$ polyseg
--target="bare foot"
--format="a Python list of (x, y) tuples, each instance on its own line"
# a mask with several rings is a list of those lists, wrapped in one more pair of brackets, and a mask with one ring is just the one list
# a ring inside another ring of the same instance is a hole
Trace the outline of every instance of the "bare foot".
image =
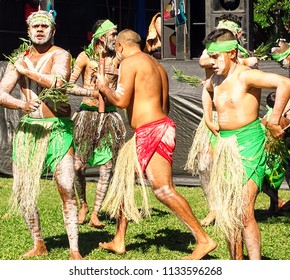
[(278, 199), (278, 206), (277, 206), (279, 210), (287, 203), (285, 201), (279, 198)]
[(70, 251), (70, 260), (83, 260), (83, 258), (80, 254), (79, 251)]
[(78, 218), (78, 222), (80, 225), (83, 224), (86, 218), (87, 213), (89, 212), (87, 203), (83, 203), (81, 206), (81, 209), (79, 211)]
[(200, 222), (202, 226), (208, 226), (214, 223), (216, 215), (215, 211), (211, 210), (205, 218)]
[(33, 247), (33, 248), (29, 250), (25, 253), (20, 256), (20, 258), (27, 258), (37, 256), (43, 256), (48, 254), (46, 247), (46, 246), (43, 240), (39, 240), (37, 243), (36, 247)]
[(100, 229), (105, 227), (105, 224), (101, 222), (98, 218), (98, 213), (94, 211), (92, 214), (88, 225), (91, 227), (100, 228)]
[(190, 255), (187, 256), (181, 259), (185, 260), (199, 260), (203, 258), (206, 255), (212, 251), (217, 247), (217, 243), (214, 240), (210, 239), (209, 239), (207, 243), (197, 243), (197, 244), (194, 250), (191, 255)]
[(109, 251), (112, 252), (119, 254), (123, 254), (126, 253), (125, 245), (119, 245), (115, 244), (114, 240), (110, 242), (107, 242), (99, 243), (99, 247), (101, 248)]

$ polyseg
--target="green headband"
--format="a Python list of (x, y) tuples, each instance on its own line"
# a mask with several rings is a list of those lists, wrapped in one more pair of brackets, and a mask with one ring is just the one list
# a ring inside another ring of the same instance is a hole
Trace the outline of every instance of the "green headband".
[(273, 60), (277, 61), (281, 61), (285, 59), (289, 54), (290, 56), (290, 44), (288, 44), (289, 46), (287, 50), (282, 53), (278, 54), (272, 54), (272, 56)]
[(101, 25), (96, 31), (93, 35), (94, 40), (95, 39), (98, 39), (99, 37), (104, 35), (105, 34), (110, 30), (112, 29), (116, 29), (117, 27), (118, 26), (114, 24), (109, 20), (105, 20), (107, 21), (104, 21)]
[(220, 22), (219, 20), (218, 27), (217, 25), (216, 29), (219, 29), (223, 28), (227, 29), (234, 33), (234, 35), (235, 35), (242, 30), (237, 23), (234, 22), (229, 20), (221, 20)]
[(48, 24), (49, 26), (53, 27), (55, 26), (55, 22), (53, 17), (51, 13), (44, 11), (39, 11), (31, 14), (27, 19), (27, 23), (29, 26), (34, 24), (36, 22), (44, 22)]
[(236, 40), (229, 40), (227, 41), (221, 41), (213, 42), (206, 44), (206, 49), (208, 53), (216, 53), (229, 52), (230, 50), (237, 49), (238, 47), (238, 41)]

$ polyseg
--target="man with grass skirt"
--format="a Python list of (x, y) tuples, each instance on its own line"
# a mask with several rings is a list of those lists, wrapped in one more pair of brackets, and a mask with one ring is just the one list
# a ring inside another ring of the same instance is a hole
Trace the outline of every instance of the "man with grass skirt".
[[(16, 131), (13, 144), (13, 206), (19, 207), (30, 231), (34, 244), (33, 248), (24, 253), (21, 257), (29, 257), (42, 256), (48, 253), (42, 234), (37, 206), (37, 199), (40, 192), (40, 181), (41, 175), (47, 172), (53, 172), (58, 190), (61, 195), (63, 216), (69, 242), (70, 252), (70, 258), (76, 260), (82, 259), (78, 247), (78, 235), (77, 204), (73, 184), (74, 177), (73, 122), (70, 117), (71, 109), (65, 92), (67, 82), (70, 76), (70, 65), (71, 57), (69, 53), (63, 49), (53, 45), (53, 36), (55, 32), (55, 22), (51, 12), (38, 11), (31, 14), (27, 19), (28, 33), (31, 41), (26, 41), (8, 57), (10, 61), (0, 84), (0, 101), (3, 106), (13, 109), (22, 109), (25, 114), (21, 119)], [(10, 94), (18, 81), (23, 95), (21, 100), (15, 99)]]
[[(97, 85), (104, 97), (120, 108), (126, 108), (129, 122), (135, 134), (121, 149), (118, 156), (111, 184), (103, 204), (104, 208), (114, 217), (118, 219), (117, 231), (112, 241), (99, 244), (101, 248), (120, 254), (126, 253), (125, 236), (129, 219), (137, 222), (145, 215), (150, 214), (147, 196), (148, 187), (144, 183), (143, 173), (147, 177), (155, 197), (169, 208), (189, 229), (194, 236), (196, 241), (195, 250), (184, 259), (200, 259), (216, 248), (216, 242), (210, 238), (202, 228), (193, 213), (187, 201), (175, 190), (172, 177), (172, 157), (175, 146), (175, 123), (168, 117), (169, 107), (169, 97), (168, 76), (163, 66), (153, 57), (140, 51), (141, 39), (137, 32), (127, 29), (119, 33), (116, 43), (116, 56), (121, 60), (119, 77), (116, 91), (110, 88), (104, 74), (104, 63), (100, 64)], [(143, 203), (139, 206), (135, 199), (135, 193), (140, 190)], [(135, 174), (139, 174), (139, 188), (135, 183)]]
[[(209, 173), (211, 169), (212, 159), (212, 146), (215, 145), (216, 138), (206, 126), (203, 117), (195, 132), (193, 142), (189, 151), (188, 158), (186, 164), (185, 169), (190, 172), (193, 176), (198, 175), (200, 179), (202, 188), (210, 210), (206, 217), (200, 221), (203, 226), (208, 226), (215, 222), (215, 210), (209, 196), (210, 188), (209, 190), (208, 183)], [(224, 28), (230, 30), (235, 36), (239, 43), (238, 60), (240, 64), (248, 66), (252, 68), (258, 68), (258, 58), (251, 56), (249, 52), (241, 46), (243, 41), (243, 35), (244, 33), (241, 27), (241, 20), (237, 15), (230, 13), (221, 15), (218, 19), (218, 23), (216, 29)], [(211, 62), (206, 50), (205, 48), (199, 60), (199, 65), (205, 69), (205, 78), (209, 79), (214, 72), (212, 66)], [(214, 120), (217, 121), (217, 116), (215, 111), (213, 115)]]
[[(119, 63), (115, 56), (115, 51), (114, 51), (117, 34), (117, 26), (108, 20), (98, 20), (94, 25), (92, 29), (93, 36), (91, 44), (82, 52), (78, 56), (74, 64), (71, 76), (70, 81), (74, 85), (69, 91), (69, 93), (80, 96), (84, 96), (79, 110), (73, 118), (75, 127), (74, 138), (76, 144), (75, 163), (76, 176), (75, 181), (75, 185), (79, 199), (80, 204), (79, 217), (79, 225), (84, 223), (88, 210), (88, 206), (86, 198), (86, 184), (85, 175), (86, 165), (95, 166), (100, 166), (99, 173), (99, 177), (96, 192), (93, 211), (89, 223), (91, 227), (103, 228), (106, 225), (98, 219), (99, 212), (108, 188), (112, 173), (112, 169), (119, 150), (125, 141), (126, 130), (121, 117), (114, 106), (106, 100), (97, 99), (98, 90), (95, 86), (95, 82), (92, 75), (98, 67), (100, 57), (106, 58), (106, 76), (110, 82), (110, 87), (116, 88), (118, 76), (118, 67)], [(83, 86), (78, 85), (76, 82), (81, 75), (83, 82)]]
[[(205, 122), (208, 127), (218, 138), (213, 151), (213, 161), (209, 184), (211, 201), (213, 201), (216, 212), (215, 225), (219, 227), (225, 235), (227, 240), (231, 259), (243, 259), (243, 242), (245, 242), (249, 259), (261, 259), (261, 238), (259, 228), (254, 216), (254, 205), (257, 194), (261, 189), (265, 173), (266, 158), (265, 147), (265, 134), (259, 116), (261, 93), (261, 88), (272, 88), (276, 90), (276, 98), (274, 108), (266, 126), (274, 138), (282, 139), (284, 132), (280, 125), (280, 118), (290, 96), (290, 79), (273, 73), (268, 73), (239, 64), (237, 58), (238, 42), (234, 34), (227, 29), (217, 29), (209, 34), (204, 41), (212, 66), (214, 73), (204, 84), (202, 98)], [(218, 122), (214, 122), (212, 115), (213, 105), (216, 109)]]

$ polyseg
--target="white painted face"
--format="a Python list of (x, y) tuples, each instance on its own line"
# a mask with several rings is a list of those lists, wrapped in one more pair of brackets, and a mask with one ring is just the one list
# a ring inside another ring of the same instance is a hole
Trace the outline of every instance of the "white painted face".
[(117, 29), (113, 29), (109, 31), (108, 31), (105, 36), (105, 48), (110, 51), (114, 51), (115, 49), (116, 39), (118, 34)]
[(33, 43), (39, 45), (45, 44), (46, 43), (50, 40), (54, 33), (54, 28), (45, 21), (41, 20), (37, 21), (35, 21), (29, 26), (28, 30), (28, 34), (32, 42)]
[(229, 68), (229, 67), (227, 64), (227, 62), (229, 58), (229, 53), (209, 53), (210, 61), (213, 71), (218, 75), (224, 75), (228, 72)]

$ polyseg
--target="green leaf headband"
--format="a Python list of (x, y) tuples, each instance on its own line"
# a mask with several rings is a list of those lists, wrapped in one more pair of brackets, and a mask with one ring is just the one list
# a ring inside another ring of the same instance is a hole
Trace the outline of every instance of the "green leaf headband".
[(107, 21), (104, 21), (101, 25), (96, 31), (93, 35), (94, 40), (95, 39), (98, 39), (99, 37), (104, 35), (105, 34), (110, 30), (112, 29), (116, 29), (117, 27), (118, 26), (114, 24), (109, 20), (105, 20)]
[(237, 40), (229, 40), (225, 41), (221, 41), (213, 42), (206, 44), (206, 49), (208, 53), (216, 53), (229, 52), (230, 50), (237, 49), (239, 44)]
[(272, 56), (273, 60), (277, 61), (281, 61), (285, 59), (289, 54), (290, 56), (290, 43), (287, 45), (289, 45), (288, 49), (282, 53), (278, 54), (272, 54)]
[(235, 35), (242, 30), (237, 23), (229, 20), (223, 20), (219, 21), (219, 22), (216, 28), (217, 29), (219, 29), (224, 28), (229, 30), (233, 32)]
[(55, 22), (53, 17), (51, 13), (44, 11), (39, 11), (31, 14), (27, 19), (27, 23), (30, 27), (32, 25), (36, 22), (38, 22), (38, 21), (47, 23), (49, 26), (53, 27), (55, 26)]

